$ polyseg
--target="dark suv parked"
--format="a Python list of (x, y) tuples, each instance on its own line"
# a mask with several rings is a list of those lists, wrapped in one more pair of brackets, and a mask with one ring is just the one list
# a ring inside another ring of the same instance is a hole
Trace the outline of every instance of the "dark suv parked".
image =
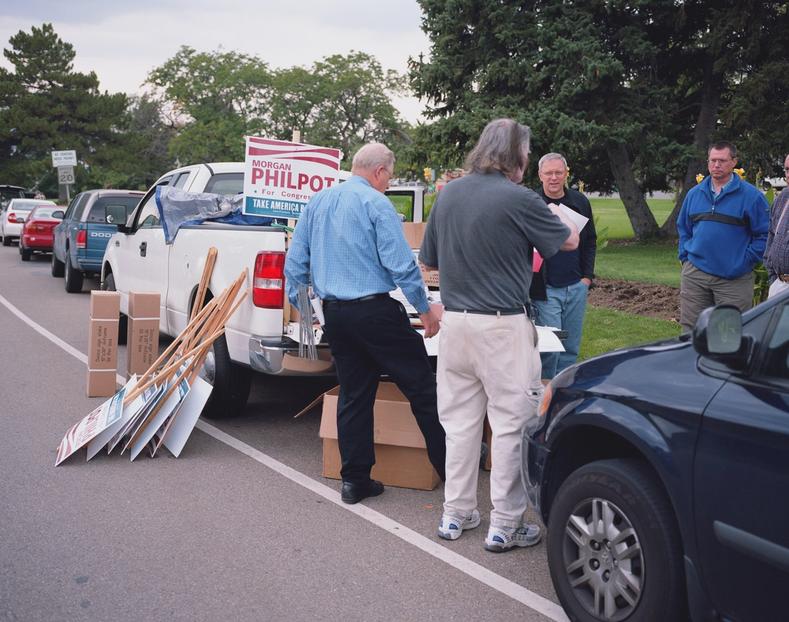
[(82, 290), (84, 275), (100, 273), (103, 254), (110, 237), (116, 232), (118, 224), (125, 224), (128, 216), (143, 196), (143, 192), (124, 190), (88, 190), (76, 195), (69, 205), (63, 220), (54, 230), (54, 239), (51, 272), (54, 277), (65, 277), (65, 288), (67, 292), (78, 292)]
[(530, 495), (548, 527), (547, 552), (552, 579), (561, 603), (572, 620), (674, 621), (690, 617), (694, 620), (776, 621), (789, 619), (786, 603), (789, 575), (789, 296), (785, 293), (741, 315), (734, 307), (721, 306), (704, 310), (692, 334), (669, 341), (612, 352), (570, 368), (552, 380), (542, 404), (540, 420), (527, 432), (526, 477)]

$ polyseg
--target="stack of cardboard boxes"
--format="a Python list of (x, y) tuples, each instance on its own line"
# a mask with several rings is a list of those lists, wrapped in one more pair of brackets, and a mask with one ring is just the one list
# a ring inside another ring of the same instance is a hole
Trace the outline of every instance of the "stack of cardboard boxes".
[(130, 292), (128, 310), (127, 355), (127, 374), (144, 374), (158, 358), (160, 302), (160, 297), (159, 293), (135, 292)]
[[(117, 373), (117, 358), (120, 306), (120, 296), (119, 292), (101, 291), (91, 291), (87, 381), (87, 397), (108, 397), (114, 395), (117, 389), (116, 377)], [(127, 371), (128, 375), (145, 373), (154, 362), (158, 354), (159, 326), (159, 293), (130, 293), (127, 340)]]
[(92, 291), (90, 303), (89, 336), (87, 380), (87, 397), (106, 397), (111, 396), (116, 392), (117, 352), (120, 305), (120, 296), (117, 292), (101, 291)]

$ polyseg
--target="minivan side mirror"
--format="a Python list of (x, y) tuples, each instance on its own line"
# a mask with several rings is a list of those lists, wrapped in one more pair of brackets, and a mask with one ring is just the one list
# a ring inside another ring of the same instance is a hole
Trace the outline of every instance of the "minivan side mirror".
[(692, 340), (694, 348), (700, 355), (720, 362), (737, 369), (743, 369), (747, 363), (749, 348), (749, 339), (743, 339), (742, 330), (742, 318), (740, 310), (732, 305), (718, 305), (706, 309), (700, 314), (692, 333)]

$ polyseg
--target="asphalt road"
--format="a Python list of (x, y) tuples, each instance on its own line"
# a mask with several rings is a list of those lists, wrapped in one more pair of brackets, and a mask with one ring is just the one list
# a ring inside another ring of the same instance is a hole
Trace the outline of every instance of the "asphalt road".
[[(62, 280), (50, 276), (49, 255), (21, 263), (16, 246), (0, 248), (0, 603), (0, 621), (55, 620), (374, 620), (562, 620), (550, 582), (543, 545), (495, 555), (482, 550), (489, 509), (487, 472), (479, 473), (482, 526), (450, 544), (434, 536), (441, 512), (442, 488), (427, 492), (388, 487), (384, 495), (352, 507), (339, 503), (338, 482), (321, 478), (320, 410), (293, 420), (293, 415), (333, 383), (311, 379), (257, 377), (244, 415), (221, 422), (201, 420), (180, 457), (139, 458), (131, 464), (124, 456), (101, 454), (87, 464), (83, 452), (54, 468), (56, 449), (66, 430), (103, 401), (85, 397), (85, 363), (77, 357), (87, 351), (89, 290), (99, 284), (87, 279), (82, 294), (66, 294)], [(125, 352), (121, 346), (118, 359), (122, 370)]]

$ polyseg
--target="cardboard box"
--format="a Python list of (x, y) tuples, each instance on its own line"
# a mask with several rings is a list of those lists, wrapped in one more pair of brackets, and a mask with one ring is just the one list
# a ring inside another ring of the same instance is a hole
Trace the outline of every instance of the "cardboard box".
[(127, 329), (127, 371), (128, 375), (145, 373), (155, 361), (159, 353), (159, 318), (141, 319), (129, 317)]
[(96, 370), (110, 370), (115, 371), (117, 367), (118, 321), (117, 314), (115, 319), (90, 319), (87, 369)]
[(147, 319), (154, 318), (158, 319), (160, 316), (160, 297), (159, 293), (153, 292), (129, 292), (128, 316), (131, 318), (142, 318)]
[(118, 319), (120, 312), (120, 294), (117, 292), (91, 290), (90, 307), (90, 319)]
[[(428, 458), (424, 439), (413, 415), (408, 401), (393, 383), (380, 383), (374, 406), (374, 437), (376, 460), (371, 476), (386, 485), (432, 491), (439, 483), (440, 479)], [(323, 440), (323, 477), (340, 479), (341, 462), (338, 447), (336, 417), (339, 392), (338, 386), (323, 395), (323, 410), (319, 435)]]
[(420, 249), (424, 236), (426, 225), (426, 223), (421, 223), (406, 222), (402, 223), (405, 236), (410, 248), (415, 249)]
[(109, 397), (114, 395), (117, 391), (116, 374), (116, 369), (106, 370), (87, 369), (87, 397)]
[(439, 271), (435, 270), (431, 271), (425, 270), (420, 266), (420, 270), (424, 281), (426, 286), (430, 287), (439, 288)]

